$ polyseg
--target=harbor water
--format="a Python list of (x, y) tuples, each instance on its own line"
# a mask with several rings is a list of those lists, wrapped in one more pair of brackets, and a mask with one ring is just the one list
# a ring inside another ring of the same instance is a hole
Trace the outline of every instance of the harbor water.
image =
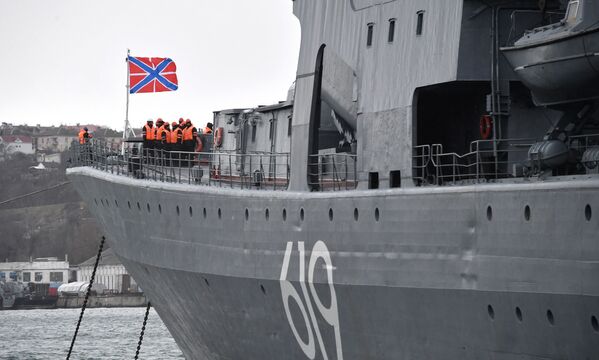
[[(53, 309), (51, 310), (12, 310), (0, 311), (0, 359), (64, 359), (67, 354), (81, 309)], [(71, 359), (119, 359), (134, 358), (146, 308), (97, 308), (86, 310), (71, 357)], [(139, 358), (144, 359), (185, 359), (175, 342), (156, 312), (152, 308), (148, 319)]]

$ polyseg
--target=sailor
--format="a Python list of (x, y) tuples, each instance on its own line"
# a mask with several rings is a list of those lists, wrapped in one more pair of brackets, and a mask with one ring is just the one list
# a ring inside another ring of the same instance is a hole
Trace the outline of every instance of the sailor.
[(171, 151), (176, 153), (171, 154), (171, 158), (173, 159), (173, 166), (179, 166), (181, 157), (180, 151), (182, 151), (182, 130), (177, 122), (173, 121), (172, 124), (172, 128), (170, 134), (170, 143)]
[(144, 149), (152, 149), (154, 146), (155, 135), (155, 131), (152, 119), (148, 119), (146, 124), (143, 128), (143, 145)]
[(85, 127), (81, 129), (78, 135), (79, 140), (79, 144), (84, 144), (88, 143), (92, 136), (93, 135), (89, 134), (88, 129), (89, 128)]
[(81, 145), (80, 148), (80, 152), (81, 160), (85, 162), (86, 163), (90, 161), (91, 159), (91, 150), (89, 146), (89, 142), (92, 137), (92, 135), (88, 133), (88, 129), (89, 128), (85, 127), (80, 130), (80, 131), (78, 135), (79, 144)]
[(154, 154), (156, 158), (158, 158), (162, 157), (162, 153), (165, 149), (166, 138), (166, 134), (164, 134), (164, 121), (160, 118), (158, 118), (156, 122), (155, 131), (155, 139), (154, 146), (155, 150)]
[(193, 125), (190, 119), (186, 119), (185, 123), (185, 127), (183, 131), (183, 143), (184, 151), (191, 152), (193, 152), (195, 148), (195, 141), (197, 134), (197, 130)]
[(203, 134), (212, 134), (213, 130), (213, 124), (210, 122), (209, 121), (203, 131)]

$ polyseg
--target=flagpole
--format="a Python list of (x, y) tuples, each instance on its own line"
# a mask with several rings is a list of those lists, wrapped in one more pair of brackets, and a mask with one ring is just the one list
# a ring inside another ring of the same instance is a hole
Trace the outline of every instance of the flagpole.
[(125, 141), (128, 135), (130, 125), (129, 124), (128, 114), (129, 112), (129, 104), (130, 82), (130, 76), (129, 63), (130, 49), (127, 49), (127, 61), (126, 59), (127, 67), (127, 75), (126, 90), (127, 94), (126, 101), (126, 111), (125, 124), (123, 134), (122, 153), (124, 156), (125, 145), (124, 141)]

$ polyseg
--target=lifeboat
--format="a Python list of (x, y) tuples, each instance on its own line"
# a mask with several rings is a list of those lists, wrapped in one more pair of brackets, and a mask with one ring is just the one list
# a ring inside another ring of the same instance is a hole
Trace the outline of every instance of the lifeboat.
[(528, 31), (510, 47), (506, 47), (501, 49), (515, 72), (526, 86), (531, 90), (535, 104), (539, 106), (555, 105), (589, 100), (599, 98), (599, 29), (599, 0), (570, 0), (564, 19), (557, 23), (538, 28)]

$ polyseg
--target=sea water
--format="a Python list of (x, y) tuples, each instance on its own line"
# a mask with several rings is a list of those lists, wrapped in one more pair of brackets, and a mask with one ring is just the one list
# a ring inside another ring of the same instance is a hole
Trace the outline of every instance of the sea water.
[[(0, 359), (65, 359), (68, 352), (81, 309), (52, 309), (50, 310), (10, 310), (0, 311)], [(86, 309), (70, 359), (134, 359), (145, 312), (145, 308), (99, 308), (97, 309)], [(139, 359), (183, 359), (184, 357), (157, 313), (152, 308), (147, 322)]]

